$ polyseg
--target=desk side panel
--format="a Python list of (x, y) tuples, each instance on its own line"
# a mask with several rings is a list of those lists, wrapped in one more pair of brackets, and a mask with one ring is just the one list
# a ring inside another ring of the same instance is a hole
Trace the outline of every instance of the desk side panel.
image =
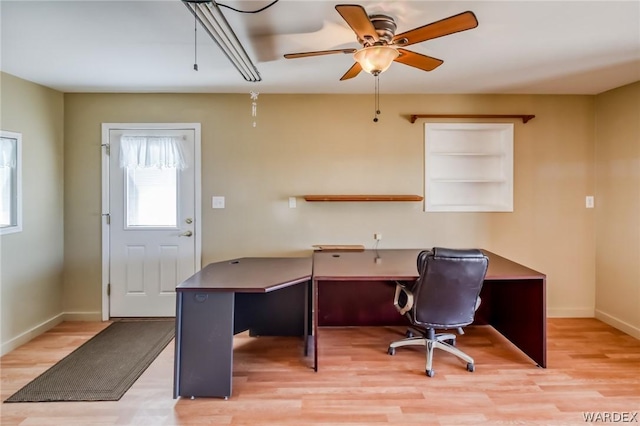
[(546, 302), (545, 279), (495, 280), (486, 280), (484, 286), (488, 291), (487, 305), (490, 305), (489, 312), (484, 313), (483, 318), (498, 331), (526, 354), (541, 367), (546, 368)]
[(230, 397), (232, 389), (233, 351), (234, 294), (230, 292), (221, 292), (201, 293), (187, 292), (180, 295), (181, 305), (179, 309), (180, 316), (179, 345), (176, 359), (179, 360), (176, 375), (178, 383), (176, 385), (178, 396), (187, 397)]

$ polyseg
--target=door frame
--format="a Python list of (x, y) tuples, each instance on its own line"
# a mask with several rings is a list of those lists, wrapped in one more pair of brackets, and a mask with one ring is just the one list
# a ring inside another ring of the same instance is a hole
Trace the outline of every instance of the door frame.
[(109, 222), (111, 213), (109, 204), (110, 186), (109, 181), (110, 177), (109, 170), (110, 162), (109, 147), (111, 130), (194, 130), (194, 171), (195, 175), (194, 190), (195, 210), (194, 214), (195, 252), (195, 271), (201, 270), (201, 204), (201, 123), (102, 123), (101, 157), (102, 180), (101, 222), (102, 256), (102, 285), (101, 290), (102, 320), (107, 322), (110, 318), (110, 297), (108, 293), (108, 287), (110, 280), (110, 233)]

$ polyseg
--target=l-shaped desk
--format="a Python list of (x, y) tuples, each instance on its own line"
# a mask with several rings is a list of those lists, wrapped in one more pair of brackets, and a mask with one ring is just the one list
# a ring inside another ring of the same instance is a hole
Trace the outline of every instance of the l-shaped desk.
[[(321, 343), (321, 328), (325, 326), (373, 326), (406, 325), (408, 321), (396, 311), (393, 305), (395, 281), (412, 281), (418, 277), (416, 262), (420, 248), (354, 251), (317, 251), (309, 258), (243, 258), (209, 264), (177, 287), (176, 332), (174, 383), (174, 397), (230, 397), (232, 392), (233, 350), (233, 335), (248, 330), (255, 336), (275, 335), (304, 336), (305, 355), (313, 351), (313, 369), (319, 371), (318, 348)], [(489, 260), (489, 266), (481, 293), (482, 303), (476, 314), (474, 324), (490, 324), (541, 367), (546, 367), (546, 275), (483, 249)], [(386, 342), (381, 342), (381, 348), (386, 349)]]

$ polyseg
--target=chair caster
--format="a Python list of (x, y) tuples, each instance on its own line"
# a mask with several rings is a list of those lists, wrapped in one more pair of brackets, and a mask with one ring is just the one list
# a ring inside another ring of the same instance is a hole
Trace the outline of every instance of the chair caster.
[(472, 363), (467, 363), (466, 369), (470, 372), (474, 372), (475, 368), (474, 364)]
[(435, 373), (433, 369), (429, 370), (426, 370), (426, 375), (429, 377), (433, 377)]
[(389, 347), (387, 352), (388, 354), (393, 356), (394, 354), (395, 356), (395, 348), (391, 347)]

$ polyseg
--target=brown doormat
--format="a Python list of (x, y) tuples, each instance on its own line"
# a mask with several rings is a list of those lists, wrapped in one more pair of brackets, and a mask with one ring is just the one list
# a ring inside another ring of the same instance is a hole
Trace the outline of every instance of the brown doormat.
[(64, 401), (118, 401), (174, 337), (175, 327), (175, 320), (171, 319), (163, 320), (123, 320), (115, 322), (92, 338), (3, 402), (41, 402)]

